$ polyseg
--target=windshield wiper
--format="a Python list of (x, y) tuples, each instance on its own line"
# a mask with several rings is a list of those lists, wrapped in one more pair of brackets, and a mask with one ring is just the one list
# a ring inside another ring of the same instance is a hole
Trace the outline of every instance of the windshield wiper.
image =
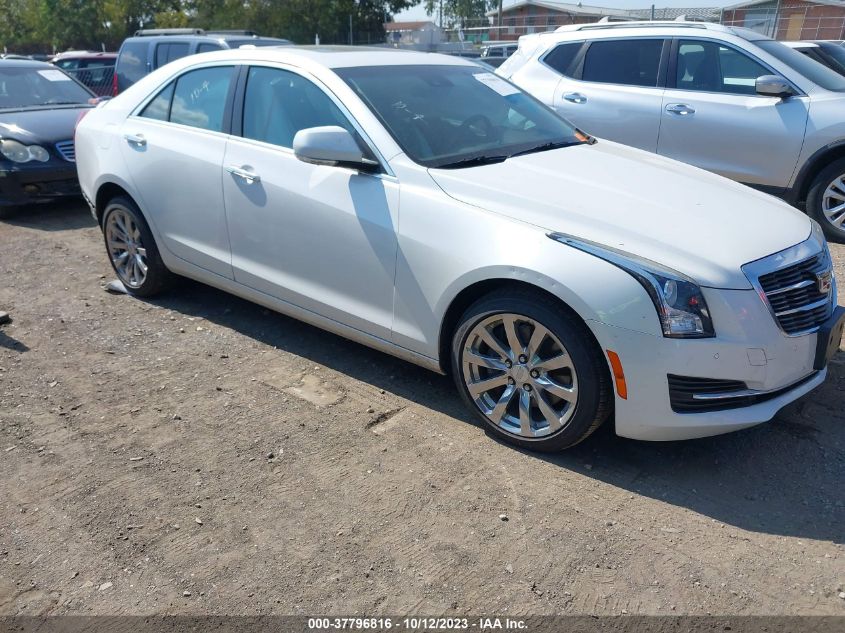
[(508, 159), (510, 155), (482, 155), (434, 166), (434, 168), (445, 169), (460, 168), (478, 166), (503, 162)]
[(555, 142), (550, 142), (541, 144), (534, 147), (511, 154), (510, 157), (518, 156), (561, 148), (581, 144), (581, 141), (559, 141)]

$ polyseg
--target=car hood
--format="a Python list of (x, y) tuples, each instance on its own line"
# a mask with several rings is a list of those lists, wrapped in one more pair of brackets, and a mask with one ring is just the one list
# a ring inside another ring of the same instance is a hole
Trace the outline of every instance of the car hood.
[(462, 169), (429, 169), (430, 175), (447, 194), (463, 202), (553, 231), (559, 232), (638, 255), (690, 276), (703, 286), (746, 290), (751, 287), (740, 266), (805, 241), (811, 233), (811, 221), (801, 212), (771, 196), (697, 168), (647, 152), (603, 140), (592, 145), (586, 144), (512, 158), (502, 163)]
[(0, 110), (0, 138), (13, 139), (28, 144), (49, 144), (72, 139), (77, 121), (82, 113), (92, 107), (87, 105), (65, 106), (43, 109)]

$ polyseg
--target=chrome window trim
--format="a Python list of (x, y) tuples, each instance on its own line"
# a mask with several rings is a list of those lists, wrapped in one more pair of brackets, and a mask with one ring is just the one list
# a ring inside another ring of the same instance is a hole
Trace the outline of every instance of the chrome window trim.
[[(813, 233), (807, 240), (796, 245), (779, 252), (743, 265), (741, 269), (751, 285), (765, 305), (781, 333), (790, 338), (796, 338), (818, 332), (820, 325), (808, 329), (793, 333), (786, 332), (780, 323), (779, 316), (772, 306), (759, 280), (761, 276), (779, 271), (816, 257), (820, 254), (824, 254), (831, 271), (833, 270), (832, 261), (830, 254), (824, 243), (819, 241)], [(837, 296), (836, 280), (834, 275), (826, 303), (832, 306)], [(805, 311), (812, 309), (812, 305), (804, 306)], [(824, 304), (818, 302), (817, 308)]]

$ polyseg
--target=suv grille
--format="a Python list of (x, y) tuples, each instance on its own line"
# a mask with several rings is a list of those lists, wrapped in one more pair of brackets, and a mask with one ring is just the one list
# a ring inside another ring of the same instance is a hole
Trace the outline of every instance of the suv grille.
[(829, 317), (832, 304), (830, 291), (821, 292), (819, 288), (819, 277), (832, 271), (832, 264), (825, 251), (814, 256), (784, 268), (758, 276), (758, 282), (781, 328), (788, 334), (794, 335), (808, 332), (817, 327)]
[(68, 140), (59, 142), (55, 144), (56, 149), (62, 157), (66, 160), (70, 162), (75, 162), (75, 148), (73, 140)]

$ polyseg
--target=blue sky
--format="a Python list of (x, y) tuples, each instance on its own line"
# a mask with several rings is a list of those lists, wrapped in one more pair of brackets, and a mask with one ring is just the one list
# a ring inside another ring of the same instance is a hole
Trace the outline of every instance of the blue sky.
[[(648, 8), (654, 3), (656, 8), (671, 7), (696, 7), (727, 6), (733, 4), (738, 4), (740, 0), (725, 1), (715, 0), (656, 0), (652, 2), (648, 0), (582, 0), (582, 4), (590, 6), (599, 6), (609, 8), (642, 9)], [(409, 20), (423, 20), (428, 19), (422, 4), (409, 10), (401, 12), (395, 16), (396, 21)], [(517, 0), (504, 0), (504, 6), (513, 3)], [(577, 4), (578, 0), (574, 0), (573, 4)]]

